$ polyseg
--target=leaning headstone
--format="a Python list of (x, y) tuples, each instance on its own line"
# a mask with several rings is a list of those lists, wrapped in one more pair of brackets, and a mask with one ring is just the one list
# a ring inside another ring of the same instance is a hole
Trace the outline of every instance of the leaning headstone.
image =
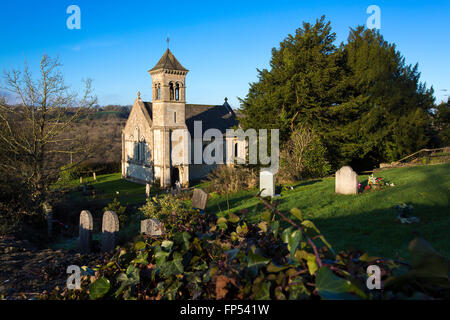
[(336, 172), (335, 177), (335, 192), (338, 194), (350, 195), (351, 194), (358, 194), (358, 176), (356, 172), (349, 166), (344, 166)]
[(192, 208), (196, 209), (205, 210), (209, 196), (210, 195), (201, 189), (194, 189), (192, 200)]
[(119, 230), (119, 220), (117, 214), (112, 211), (106, 211), (103, 216), (102, 225), (102, 252), (109, 252), (114, 250), (116, 245), (116, 237)]
[(92, 239), (93, 225), (93, 218), (91, 213), (87, 210), (83, 210), (80, 215), (79, 226), (79, 236), (78, 241), (79, 249), (81, 253), (89, 253), (90, 251)]
[(145, 188), (146, 197), (148, 198), (150, 197), (150, 193), (151, 187), (149, 183), (146, 183), (146, 190)]
[(148, 235), (155, 236), (163, 235), (162, 234), (162, 226), (161, 222), (156, 219), (147, 219), (141, 221), (141, 233)]
[(273, 197), (275, 196), (275, 192), (274, 175), (271, 171), (266, 170), (262, 170), (260, 173), (260, 186), (261, 196), (264, 197)]

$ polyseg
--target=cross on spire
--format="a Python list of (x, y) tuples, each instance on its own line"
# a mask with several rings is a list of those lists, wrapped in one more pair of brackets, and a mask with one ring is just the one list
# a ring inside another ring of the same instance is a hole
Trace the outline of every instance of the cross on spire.
[(169, 49), (170, 40), (169, 35), (166, 40), (167, 44), (167, 48)]

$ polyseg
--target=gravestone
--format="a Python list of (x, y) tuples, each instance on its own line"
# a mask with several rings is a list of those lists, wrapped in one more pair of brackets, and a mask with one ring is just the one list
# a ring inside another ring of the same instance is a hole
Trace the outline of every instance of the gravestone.
[(80, 215), (79, 226), (79, 236), (78, 241), (79, 249), (81, 253), (89, 253), (90, 251), (92, 239), (93, 225), (93, 218), (91, 214), (88, 210), (83, 210)]
[(161, 222), (156, 219), (147, 219), (141, 221), (141, 233), (148, 235), (155, 236), (163, 235), (162, 234), (162, 226)]
[(82, 184), (83, 183), (83, 179), (80, 175), (80, 184)]
[(94, 181), (98, 180), (96, 178), (96, 174), (97, 173), (93, 172), (93, 177)]
[(145, 188), (146, 197), (148, 198), (150, 197), (150, 193), (151, 187), (149, 183), (146, 183), (146, 190)]
[(260, 186), (261, 196), (264, 197), (273, 197), (275, 196), (275, 192), (274, 175), (271, 171), (266, 170), (262, 170), (261, 172), (260, 170)]
[(354, 170), (349, 166), (344, 166), (336, 172), (335, 177), (335, 193), (338, 194), (350, 195), (351, 194), (358, 194), (358, 176)]
[(205, 210), (209, 196), (210, 195), (201, 189), (194, 189), (192, 200), (192, 208), (196, 209)]
[(52, 236), (53, 226), (53, 217), (52, 206), (48, 204), (44, 204), (46, 214), (47, 224), (47, 233), (50, 238)]
[(119, 220), (117, 214), (112, 211), (106, 211), (103, 216), (102, 225), (102, 252), (109, 252), (114, 250), (116, 245), (116, 237), (119, 230)]

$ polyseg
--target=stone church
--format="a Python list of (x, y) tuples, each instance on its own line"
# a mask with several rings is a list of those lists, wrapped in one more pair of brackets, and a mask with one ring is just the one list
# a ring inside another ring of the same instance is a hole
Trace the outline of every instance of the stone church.
[[(230, 150), (235, 158), (243, 156), (245, 152), (245, 146), (234, 137), (226, 137), (226, 129), (237, 128), (239, 124), (235, 113), (226, 100), (222, 105), (210, 105), (186, 104), (186, 77), (188, 70), (182, 66), (169, 49), (167, 50), (158, 62), (149, 72), (152, 79), (152, 103), (141, 100), (139, 92), (133, 105), (125, 127), (122, 132), (122, 178), (139, 183), (152, 183), (158, 178), (162, 187), (166, 188), (173, 186), (178, 182), (187, 187), (189, 182), (204, 178), (217, 164), (196, 163), (183, 161), (187, 157), (192, 160), (194, 141), (194, 122), (201, 121), (203, 133), (210, 128), (218, 129), (223, 134), (224, 142), (224, 160), (226, 156), (226, 150)], [(174, 139), (173, 134), (180, 131), (190, 133)], [(210, 142), (202, 142), (203, 149)], [(178, 146), (177, 153), (171, 152)]]

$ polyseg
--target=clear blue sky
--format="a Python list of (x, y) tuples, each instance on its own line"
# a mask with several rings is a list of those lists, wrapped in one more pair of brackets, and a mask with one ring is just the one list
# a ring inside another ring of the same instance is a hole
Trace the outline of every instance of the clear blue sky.
[[(187, 103), (220, 104), (227, 95), (233, 108), (239, 107), (237, 97), (245, 97), (248, 91), (248, 83), (256, 80), (256, 68), (268, 68), (272, 49), (290, 33), (294, 33), (304, 20), (313, 22), (323, 14), (330, 20), (339, 42), (347, 40), (349, 27), (365, 24), (369, 15), (365, 12), (368, 6), (374, 4), (381, 8), (381, 32), (387, 41), (396, 43), (409, 64), (418, 62), (422, 77), (428, 87), (433, 85), (437, 100), (443, 100), (445, 94), (450, 94), (450, 48), (449, 33), (450, 1), (342, 1), (286, 1), (282, 0), (232, 1), (191, 1), (187, 0), (153, 1), (88, 1), (74, 0), (42, 1), (17, 1), (2, 1), (0, 5), (0, 70), (22, 66), (25, 59), (35, 69), (44, 51), (51, 56), (59, 56), (67, 83), (78, 91), (82, 79), (91, 78), (100, 104), (132, 104), (139, 89), (144, 100), (151, 100), (151, 80), (147, 70), (154, 66), (166, 49), (166, 37), (170, 36), (170, 48), (181, 63), (190, 70), (187, 80)], [(81, 7), (81, 30), (69, 30), (66, 26), (67, 15), (66, 10), (71, 3)]]

